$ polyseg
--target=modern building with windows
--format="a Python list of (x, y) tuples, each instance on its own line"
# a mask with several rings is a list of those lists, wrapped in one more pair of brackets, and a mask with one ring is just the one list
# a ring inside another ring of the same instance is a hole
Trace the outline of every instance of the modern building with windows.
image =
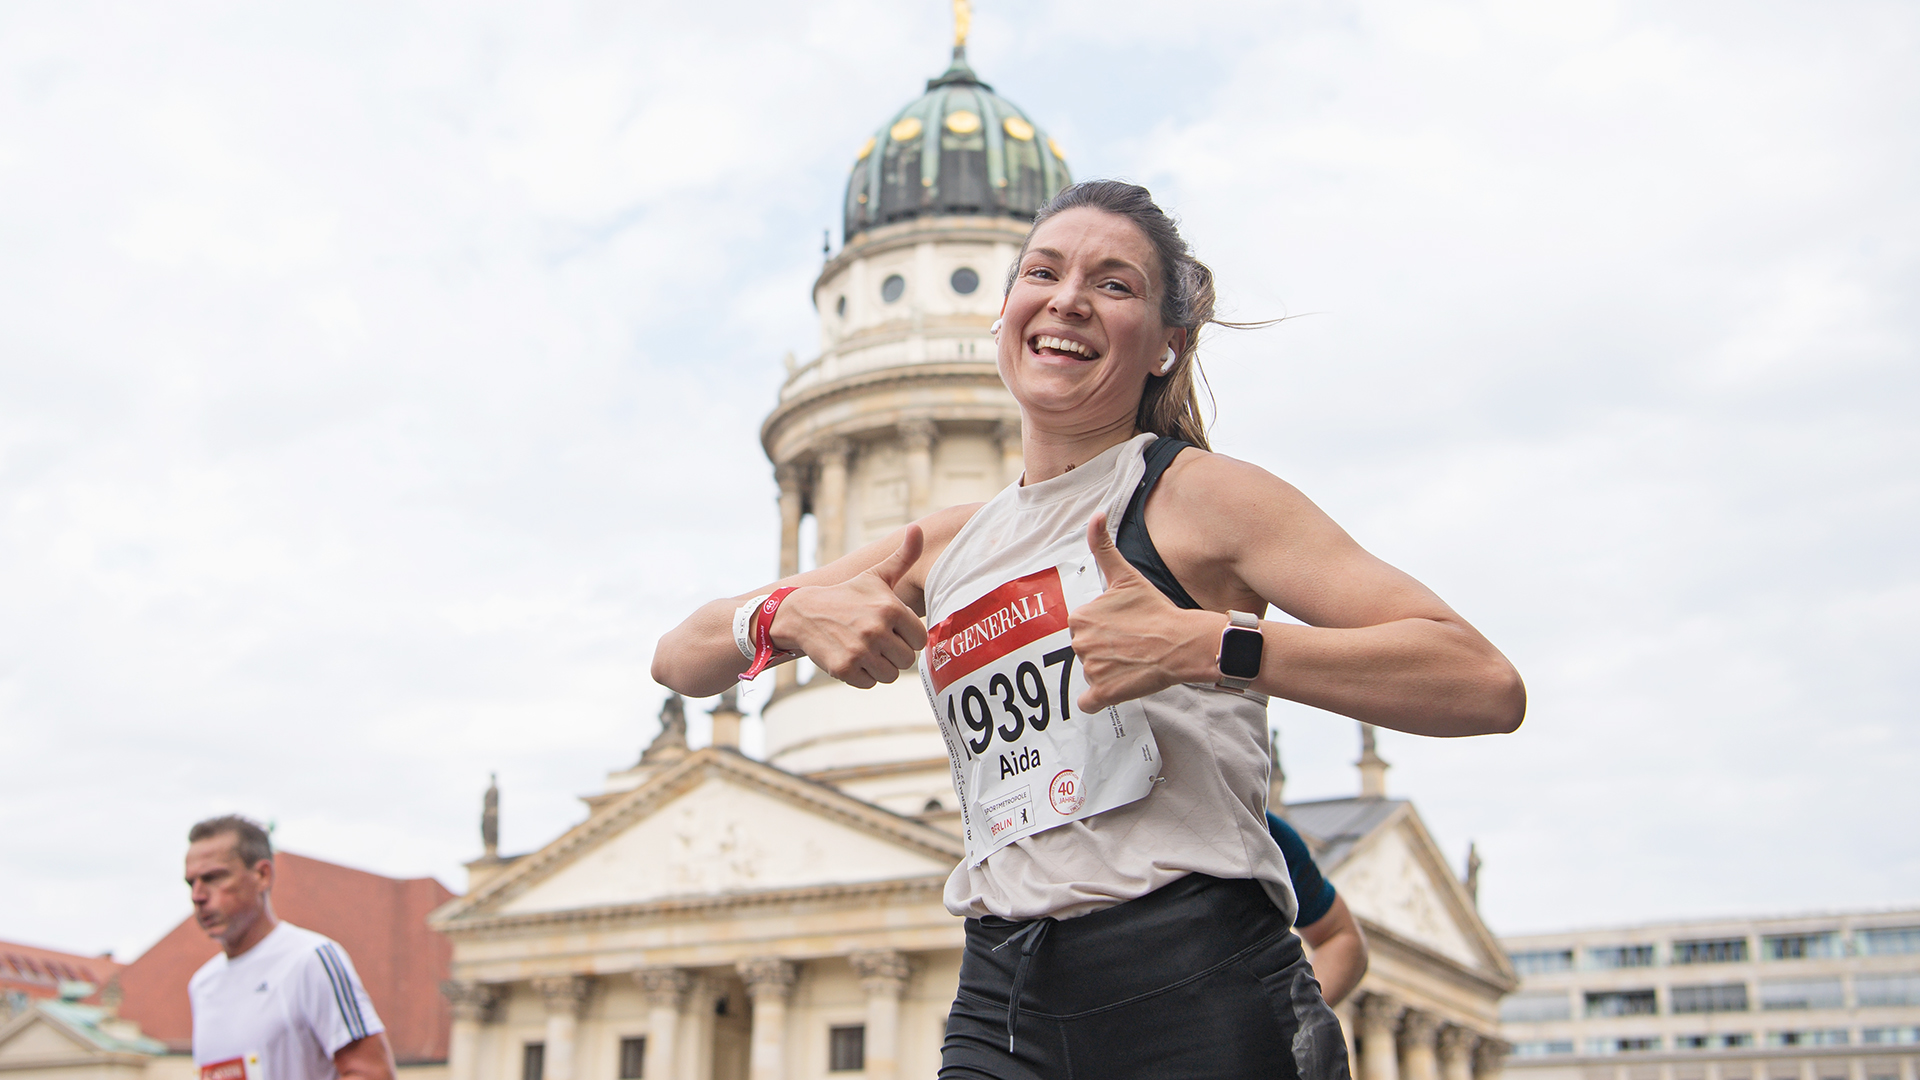
[(1502, 1034), (1514, 1046), (1507, 1068), (1522, 1080), (1915, 1080), (1920, 1054), (1920, 908), (1736, 920), (1684, 922), (1503, 938), (1502, 943), (1523, 983), (1501, 1006)]

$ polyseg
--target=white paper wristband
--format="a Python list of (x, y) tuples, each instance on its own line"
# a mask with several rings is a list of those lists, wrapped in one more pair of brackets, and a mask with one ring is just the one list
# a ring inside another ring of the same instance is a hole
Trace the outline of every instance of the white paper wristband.
[(760, 606), (772, 594), (766, 594), (755, 598), (736, 610), (733, 622), (733, 631), (736, 645), (744, 658), (751, 662), (755, 657), (757, 650), (751, 636), (751, 627), (754, 614)]

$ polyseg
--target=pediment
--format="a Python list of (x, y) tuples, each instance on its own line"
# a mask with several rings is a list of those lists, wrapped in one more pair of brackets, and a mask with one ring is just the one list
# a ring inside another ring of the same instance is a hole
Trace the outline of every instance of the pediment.
[(702, 750), (632, 791), (602, 805), (588, 820), (515, 866), (472, 896), (449, 905), (435, 921), (451, 928), (464, 916), (505, 917), (639, 904), (680, 898), (721, 896), (946, 875), (963, 853), (959, 842), (946, 834), (830, 789), (727, 751)]
[(38, 1009), (22, 1015), (0, 1029), (0, 1065), (12, 1062), (38, 1062), (83, 1061), (99, 1056), (102, 1051), (89, 1042), (69, 1032)]
[(1355, 915), (1468, 968), (1496, 978), (1512, 978), (1506, 959), (1411, 805), (1404, 806), (1362, 839), (1329, 875)]

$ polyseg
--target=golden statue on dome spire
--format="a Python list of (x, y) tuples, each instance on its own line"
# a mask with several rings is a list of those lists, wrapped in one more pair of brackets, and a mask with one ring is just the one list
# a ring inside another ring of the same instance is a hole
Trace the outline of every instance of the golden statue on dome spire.
[(970, 7), (970, 0), (953, 0), (953, 5), (955, 25), (955, 48), (964, 48), (970, 31), (971, 16)]

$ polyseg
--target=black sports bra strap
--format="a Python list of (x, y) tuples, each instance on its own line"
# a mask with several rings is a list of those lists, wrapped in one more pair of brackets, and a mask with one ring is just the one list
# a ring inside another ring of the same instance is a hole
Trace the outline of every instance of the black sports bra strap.
[(1181, 609), (1197, 609), (1201, 606), (1192, 598), (1169, 570), (1150, 537), (1144, 518), (1144, 506), (1152, 490), (1162, 475), (1181, 451), (1192, 444), (1171, 436), (1160, 436), (1143, 453), (1145, 471), (1130, 500), (1121, 520), (1115, 542), (1119, 551), (1141, 574)]

